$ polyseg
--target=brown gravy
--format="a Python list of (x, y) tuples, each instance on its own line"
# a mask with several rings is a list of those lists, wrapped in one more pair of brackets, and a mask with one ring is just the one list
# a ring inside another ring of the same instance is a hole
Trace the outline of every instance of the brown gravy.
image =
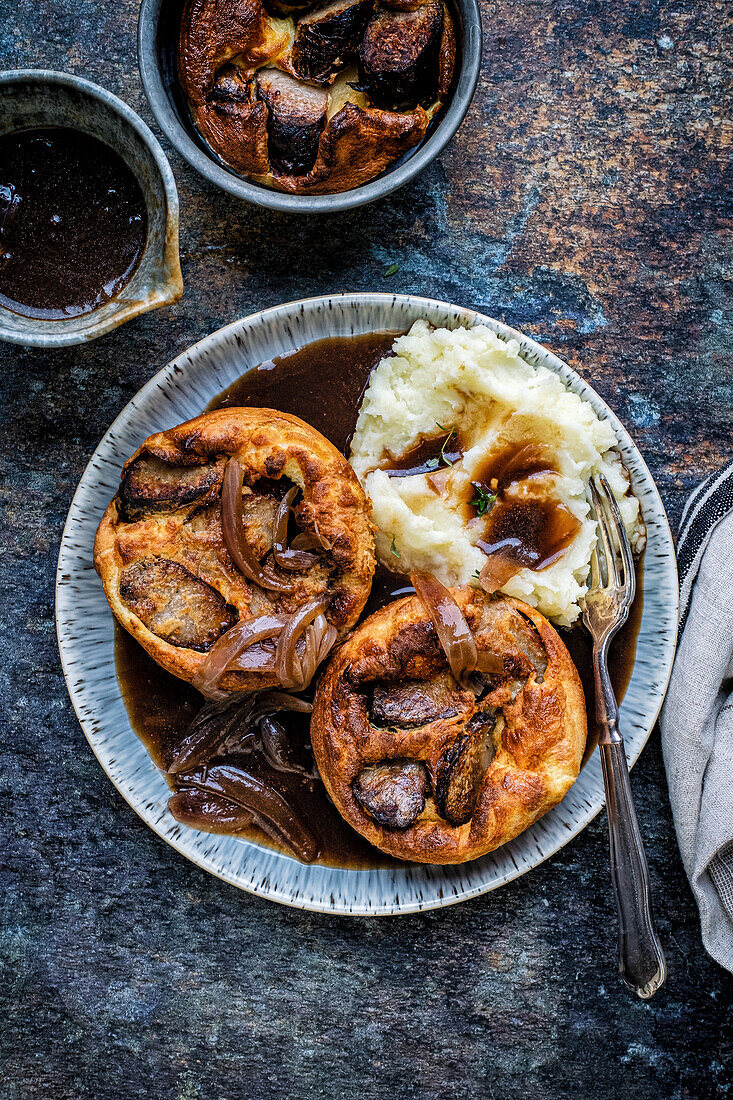
[[(383, 332), (348, 338), (335, 338), (314, 343), (248, 372), (210, 403), (208, 409), (245, 405), (275, 408), (301, 417), (319, 430), (345, 453), (355, 427), (359, 404), (371, 370), (390, 349), (396, 334)], [(115, 654), (118, 679), (132, 728), (145, 744), (157, 765), (164, 770), (183, 730), (203, 703), (196, 690), (162, 670), (126, 632), (116, 625)], [(317, 863), (348, 868), (370, 868), (396, 866), (401, 862), (378, 852), (346, 824), (331, 804), (320, 781), (310, 782), (299, 777), (279, 776), (279, 784), (317, 831), (322, 849)], [(632, 674), (643, 603), (641, 564), (637, 565), (638, 592), (629, 620), (612, 644), (609, 665), (618, 700), (622, 700)], [(585, 760), (598, 742), (592, 703), (594, 696), (590, 638), (581, 626), (561, 632), (579, 671), (588, 703), (589, 737)], [(365, 616), (392, 600), (414, 593), (406, 575), (378, 566)], [(292, 738), (305, 751), (307, 747), (307, 721), (293, 717), (288, 728)], [(238, 834), (267, 847), (280, 847), (254, 825)], [(256, 756), (247, 756), (246, 765), (250, 771), (263, 766)]]
[(454, 465), (462, 456), (457, 434), (452, 428), (450, 431), (442, 431), (439, 435), (423, 438), (397, 458), (388, 459), (381, 463), (381, 468), (385, 470), (390, 477), (404, 477), (430, 473), (439, 469)]
[(248, 406), (274, 409), (297, 416), (315, 428), (346, 455), (354, 431), (361, 399), (372, 371), (379, 361), (390, 353), (395, 339), (402, 332), (386, 331), (341, 338), (330, 338), (314, 342), (290, 353), (265, 362), (245, 374), (212, 400), (205, 411), (228, 407)]
[[(509, 565), (518, 568), (525, 567), (540, 570), (551, 564), (570, 544), (580, 530), (580, 523), (555, 495), (549, 476), (557, 472), (550, 449), (546, 446), (514, 442), (489, 456), (470, 485), (472, 494), (466, 501), (468, 514), (476, 520), (483, 519), (483, 531), (477, 544), (487, 555), (496, 555)], [(525, 491), (519, 496), (509, 496), (507, 492), (520, 484)]]
[(0, 137), (0, 304), (18, 314), (52, 321), (89, 313), (111, 300), (130, 281), (141, 257), (147, 236), (147, 210), (144, 195), (133, 173), (117, 152), (91, 135), (60, 126), (9, 133)]
[(538, 499), (498, 500), (487, 516), (482, 536), (476, 544), (487, 555), (497, 554), (510, 563), (540, 571), (554, 562), (573, 540), (580, 529), (580, 522), (563, 504), (552, 498)]
[(488, 493), (500, 493), (518, 482), (557, 472), (554, 460), (549, 447), (533, 444), (527, 444), (521, 441), (509, 444), (488, 456), (476, 473), (472, 483), (473, 487)]

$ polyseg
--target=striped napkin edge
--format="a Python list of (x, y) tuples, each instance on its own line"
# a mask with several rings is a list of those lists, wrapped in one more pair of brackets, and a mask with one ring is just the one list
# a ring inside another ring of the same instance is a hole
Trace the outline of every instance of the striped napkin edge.
[(677, 553), (680, 584), (680, 632), (684, 627), (689, 608), (692, 589), (703, 555), (715, 528), (733, 508), (733, 459), (722, 469), (704, 480), (690, 496), (684, 508), (680, 523), (677, 545)]

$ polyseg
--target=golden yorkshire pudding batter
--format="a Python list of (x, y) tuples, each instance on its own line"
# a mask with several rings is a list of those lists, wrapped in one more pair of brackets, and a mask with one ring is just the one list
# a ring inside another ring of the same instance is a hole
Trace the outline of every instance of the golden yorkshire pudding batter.
[[(221, 664), (212, 695), (229, 691), (251, 691), (277, 685), (297, 689), (301, 667), (315, 666), (335, 640), (355, 624), (369, 594), (375, 564), (372, 533), (365, 497), (349, 464), (326, 439), (298, 418), (266, 408), (231, 408), (211, 412), (169, 430), (150, 436), (124, 465), (119, 491), (106, 509), (95, 539), (94, 561), (111, 608), (120, 623), (164, 669), (208, 692), (199, 680), (217, 653)], [(288, 625), (298, 623), (298, 632), (289, 631), (290, 650), (287, 676), (275, 669), (275, 644)], [(247, 641), (230, 654), (236, 661), (221, 660), (237, 631)], [(313, 639), (302, 630), (312, 624)], [(307, 661), (303, 649), (312, 644)]]
[(550, 623), (536, 610), (512, 598), (492, 598), (474, 587), (449, 589), (474, 638), (480, 666), (495, 671), (475, 673), (460, 685), (451, 672), (430, 615), (418, 595), (388, 604), (359, 625), (332, 658), (318, 685), (310, 733), (320, 774), (337, 809), (352, 827), (380, 850), (406, 860), (434, 863), (457, 863), (482, 856), (517, 836), (562, 799), (578, 775), (587, 734), (583, 687), (568, 652)]
[(292, 4), (271, 0), (186, 0), (181, 20), (178, 60), (179, 77), (195, 124), (214, 152), (237, 172), (282, 191), (306, 194), (342, 192), (373, 179), (424, 138), (430, 121), (447, 100), (455, 65), (456, 45), (453, 19), (443, 0), (336, 0)]

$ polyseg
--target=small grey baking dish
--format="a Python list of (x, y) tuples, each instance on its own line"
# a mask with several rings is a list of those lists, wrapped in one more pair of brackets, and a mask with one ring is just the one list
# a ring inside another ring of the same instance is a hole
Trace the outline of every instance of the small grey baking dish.
[(142, 0), (138, 25), (138, 49), (141, 78), (151, 108), (158, 124), (177, 151), (207, 180), (233, 195), (262, 207), (294, 213), (330, 213), (353, 209), (386, 196), (413, 179), (440, 154), (459, 128), (471, 103), (479, 77), (481, 61), (482, 27), (479, 0), (451, 0), (456, 25), (457, 43), (456, 70), (448, 103), (421, 143), (409, 151), (378, 177), (349, 191), (319, 195), (289, 194), (252, 182), (225, 165), (203, 140), (193, 123), (177, 76), (177, 56), (182, 0)]

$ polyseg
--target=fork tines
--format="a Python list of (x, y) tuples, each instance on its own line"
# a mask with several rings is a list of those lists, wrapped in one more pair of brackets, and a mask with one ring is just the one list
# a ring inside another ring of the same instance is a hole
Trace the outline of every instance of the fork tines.
[(593, 475), (589, 483), (590, 494), (598, 527), (598, 541), (591, 555), (591, 589), (614, 589), (628, 606), (633, 600), (635, 592), (635, 573), (632, 552), (616, 499), (604, 474)]

